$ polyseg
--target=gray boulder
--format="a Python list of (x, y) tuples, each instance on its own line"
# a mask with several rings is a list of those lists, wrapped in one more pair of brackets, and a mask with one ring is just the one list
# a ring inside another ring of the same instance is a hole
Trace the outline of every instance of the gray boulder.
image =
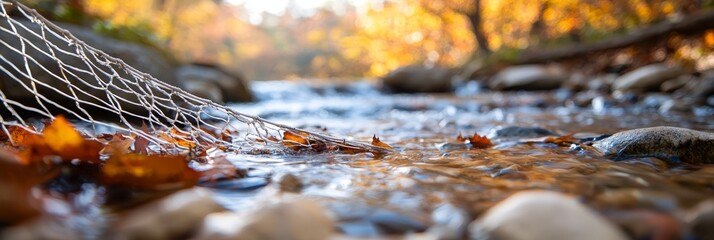
[(522, 65), (520, 66), (512, 66), (502, 70), (494, 76), (489, 82), (489, 88), (496, 90), (549, 90), (559, 88), (569, 77), (569, 75), (565, 69), (557, 65)]
[(657, 91), (665, 81), (677, 78), (685, 73), (681, 67), (677, 66), (671, 66), (664, 64), (651, 64), (634, 70), (623, 75), (616, 79), (613, 85), (614, 90), (627, 91), (633, 90), (644, 91)]
[[(103, 59), (91, 55), (81, 56), (77, 55), (77, 45), (66, 42), (63, 37), (58, 37), (45, 30), (45, 36), (47, 42), (41, 38), (42, 32), (40, 25), (27, 21), (20, 20), (20, 24), (15, 24), (18, 35), (22, 36), (25, 41), (10, 33), (4, 32), (0, 33), (0, 40), (6, 44), (0, 44), (0, 53), (6, 61), (0, 61), (0, 66), (7, 71), (0, 71), (0, 89), (7, 97), (24, 105), (37, 107), (35, 96), (30, 86), (31, 80), (24, 76), (26, 60), (32, 76), (36, 81), (37, 91), (44, 97), (76, 112), (75, 100), (71, 100), (74, 91), (78, 98), (92, 103), (109, 102), (108, 90), (116, 97), (126, 99), (121, 105), (123, 109), (131, 111), (145, 109), (136, 103), (137, 97), (134, 91), (139, 91), (140, 87), (133, 83), (139, 82), (123, 70), (115, 67), (116, 73), (107, 67), (107, 63)], [(159, 52), (150, 48), (101, 36), (88, 29), (73, 25), (63, 24), (57, 24), (65, 29), (88, 45), (98, 49), (112, 56), (122, 59), (124, 63), (135, 68), (171, 85), (176, 86), (172, 62)], [(107, 83), (111, 81), (113, 85), (106, 90), (98, 86), (98, 80)], [(94, 72), (101, 78), (97, 78), (87, 71), (74, 69), (88, 69), (88, 65), (93, 65)], [(12, 31), (12, 27), (5, 21), (0, 21), (0, 27)], [(116, 78), (109, 75), (121, 76), (132, 81), (127, 83), (122, 83)], [(25, 45), (25, 54), (21, 54), (22, 50), (22, 41)], [(70, 91), (69, 84), (77, 87)], [(56, 58), (62, 62), (62, 69)], [(23, 87), (20, 82), (24, 83), (28, 87)], [(83, 107), (91, 107), (84, 103)], [(64, 81), (65, 76), (70, 82)], [(58, 89), (53, 91), (50, 87)], [(132, 91), (124, 91), (119, 88)], [(47, 47), (53, 45), (57, 47)], [(24, 25), (27, 29), (20, 26)]]
[(248, 82), (239, 74), (229, 72), (217, 66), (209, 64), (200, 64), (196, 63), (182, 66), (176, 71), (176, 77), (185, 90), (193, 93), (201, 97), (207, 98), (217, 102), (246, 102), (252, 100), (252, 95), (248, 86)]
[(593, 146), (600, 151), (607, 157), (617, 160), (645, 157), (656, 157), (664, 160), (673, 161), (681, 161), (689, 163), (714, 163), (714, 133), (697, 131), (689, 129), (674, 127), (661, 127), (642, 128), (619, 132), (607, 138), (595, 142)]
[(382, 79), (382, 82), (385, 88), (394, 92), (401, 93), (437, 92), (447, 92), (452, 90), (452, 86), (451, 82), (454, 75), (452, 71), (448, 69), (437, 67), (428, 68), (420, 66), (409, 66), (405, 67), (402, 67), (389, 73), (389, 74)]
[(572, 239), (593, 240), (607, 239), (614, 240), (623, 240), (628, 238), (621, 231), (608, 221), (573, 198), (559, 193), (544, 191), (526, 191), (515, 194), (488, 210), (482, 217), (471, 223), (469, 227), (471, 239), (545, 240), (568, 240)]

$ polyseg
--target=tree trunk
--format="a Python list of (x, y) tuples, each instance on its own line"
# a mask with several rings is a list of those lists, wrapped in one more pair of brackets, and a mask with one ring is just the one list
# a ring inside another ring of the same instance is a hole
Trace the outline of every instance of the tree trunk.
[(474, 0), (474, 8), (473, 12), (468, 13), (467, 16), (472, 26), (472, 31), (477, 42), (480, 51), (485, 55), (490, 55), (492, 52), (490, 48), (488, 43), (488, 39), (483, 31), (482, 24), (481, 4), (481, 0)]
[(627, 47), (632, 45), (665, 37), (672, 33), (687, 35), (699, 34), (709, 29), (714, 29), (714, 11), (707, 11), (685, 17), (684, 19), (675, 22), (667, 21), (653, 25), (643, 29), (632, 31), (624, 36), (615, 36), (598, 42), (588, 43), (578, 43), (561, 47), (549, 49), (541, 49), (524, 52), (515, 64), (543, 63), (567, 58), (576, 57), (595, 52), (615, 49)]

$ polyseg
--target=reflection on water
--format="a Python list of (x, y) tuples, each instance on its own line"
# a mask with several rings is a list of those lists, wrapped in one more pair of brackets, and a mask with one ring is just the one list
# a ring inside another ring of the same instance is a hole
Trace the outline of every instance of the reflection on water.
[[(682, 113), (663, 114), (639, 104), (617, 104), (579, 107), (572, 102), (575, 96), (566, 92), (534, 93), (484, 93), (472, 95), (384, 95), (365, 82), (342, 86), (277, 82), (255, 82), (254, 89), (258, 103), (233, 105), (237, 111), (308, 129), (327, 129), (328, 134), (368, 141), (374, 133), (400, 152), (378, 160), (369, 154), (230, 155), (228, 159), (241, 168), (247, 169), (250, 177), (262, 178), (274, 182), (285, 174), (297, 175), (305, 186), (301, 194), (321, 199), (340, 221), (340, 229), (347, 234), (368, 236), (376, 234), (419, 231), (429, 225), (435, 209), (445, 206), (455, 206), (472, 219), (497, 202), (518, 191), (529, 189), (549, 189), (581, 196), (585, 203), (599, 210), (650, 209), (672, 213), (688, 208), (714, 194), (714, 166), (669, 166), (659, 159), (651, 158), (614, 162), (577, 146), (564, 146), (515, 138), (494, 138), (495, 147), (484, 149), (471, 149), (454, 140), (459, 133), (485, 135), (500, 127), (511, 126), (539, 126), (559, 135), (577, 133), (576, 137), (594, 137), (627, 129), (664, 125), (710, 131), (714, 129), (710, 110), (704, 109), (697, 115)], [(256, 198), (266, 188), (255, 187), (229, 191), (217, 191), (222, 203), (233, 209), (240, 210), (253, 205)]]

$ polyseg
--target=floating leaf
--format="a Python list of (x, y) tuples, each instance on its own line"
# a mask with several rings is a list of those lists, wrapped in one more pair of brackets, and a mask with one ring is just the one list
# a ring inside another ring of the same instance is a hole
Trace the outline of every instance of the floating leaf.
[(192, 169), (188, 167), (185, 156), (175, 155), (148, 155), (131, 153), (129, 154), (117, 154), (110, 156), (102, 170), (102, 182), (108, 185), (146, 189), (155, 189), (185, 187), (191, 186), (195, 184), (200, 175)]
[(308, 134), (304, 132), (300, 132), (297, 134), (287, 131), (283, 133), (283, 144), (287, 147), (291, 148), (294, 150), (298, 150), (303, 147), (305, 147), (309, 145), (309, 141), (308, 140), (309, 134)]
[(78, 159), (95, 162), (99, 162), (99, 153), (105, 146), (98, 141), (85, 139), (63, 116), (57, 116), (54, 121), (43, 129), (43, 135), (45, 144), (52, 150), (54, 154), (59, 156), (66, 160)]
[(543, 141), (546, 143), (551, 143), (556, 144), (560, 146), (569, 146), (574, 143), (578, 143), (579, 141), (578, 139), (574, 138), (573, 139), (573, 134), (563, 135), (565, 136), (555, 137), (548, 137)]
[(485, 136), (481, 136), (477, 133), (473, 133), (475, 134), (470, 138), (469, 137), (469, 142), (470, 142), (473, 148), (487, 148), (493, 145), (491, 141), (486, 137)]
[(372, 143), (370, 143), (374, 146), (380, 147), (383, 148), (392, 150), (393, 148), (393, 147), (385, 143), (381, 142), (379, 138), (374, 135), (373, 136)]
[(467, 142), (465, 141), (469, 140), (463, 137), (461, 132), (459, 132), (459, 134), (456, 139), (458, 140), (456, 141), (463, 142)]
[(35, 129), (30, 125), (29, 130), (22, 127), (13, 125), (7, 127), (8, 131), (10, 134), (10, 138), (15, 146), (29, 146), (37, 142), (43, 141), (42, 136), (36, 133), (32, 132)]

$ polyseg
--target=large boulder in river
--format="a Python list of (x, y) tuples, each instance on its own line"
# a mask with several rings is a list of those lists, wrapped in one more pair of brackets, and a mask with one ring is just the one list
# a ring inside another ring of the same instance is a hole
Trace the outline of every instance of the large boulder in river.
[(600, 151), (606, 156), (618, 160), (645, 157), (656, 157), (661, 159), (675, 162), (680, 161), (691, 163), (714, 163), (714, 133), (698, 131), (684, 128), (672, 127), (664, 127), (656, 127), (636, 129), (620, 132), (594, 143), (593, 146)]
[(512, 66), (502, 70), (494, 76), (489, 82), (489, 88), (496, 90), (549, 90), (559, 88), (569, 76), (568, 72), (563, 68), (558, 65), (522, 65), (520, 66)]
[[(98, 85), (98, 81), (102, 80), (106, 84), (111, 81), (114, 86), (136, 90), (135, 79), (122, 69), (117, 68), (114, 64), (116, 72), (106, 67), (106, 62), (100, 57), (92, 55), (85, 51), (81, 55), (77, 54), (78, 45), (68, 43), (65, 39), (54, 35), (45, 30), (45, 36), (47, 42), (41, 37), (43, 31), (40, 25), (24, 20), (19, 20), (19, 24), (14, 24), (17, 34), (26, 40), (22, 41), (17, 35), (6, 32), (0, 33), (0, 38), (5, 44), (0, 45), (0, 55), (4, 57), (7, 61), (0, 61), (0, 66), (8, 71), (0, 71), (0, 89), (7, 97), (24, 105), (37, 106), (34, 93), (20, 83), (30, 86), (31, 80), (25, 76), (25, 61), (36, 83), (39, 94), (54, 102), (76, 112), (76, 107), (73, 100), (65, 95), (72, 96), (72, 91), (78, 94), (80, 99), (95, 103), (112, 101), (107, 96), (107, 91)], [(112, 56), (122, 59), (124, 63), (171, 85), (176, 86), (173, 63), (160, 52), (151, 48), (98, 35), (91, 30), (74, 25), (62, 24), (57, 24), (85, 43)], [(107, 88), (117, 97), (136, 102), (137, 96), (130, 91), (122, 91), (112, 87)], [(144, 110), (143, 106), (127, 103), (122, 103), (122, 110)], [(7, 29), (13, 29), (7, 21), (0, 21), (0, 27)], [(119, 76), (130, 81), (123, 83), (117, 78), (110, 75)], [(88, 69), (88, 65), (93, 65), (93, 71), (99, 78), (95, 77)], [(69, 85), (77, 86), (70, 91)], [(23, 42), (25, 50), (22, 54)], [(50, 87), (58, 89), (53, 91)], [(26, 28), (19, 26), (23, 24)], [(65, 81), (65, 76), (69, 81)]]
[(627, 91), (633, 90), (642, 91), (652, 91), (659, 90), (662, 83), (669, 80), (679, 77), (685, 73), (681, 67), (677, 66), (672, 66), (664, 64), (652, 64), (647, 66), (641, 67), (625, 74), (616, 79), (613, 85), (614, 90)]
[(242, 102), (251, 101), (252, 95), (248, 86), (248, 82), (239, 74), (229, 72), (215, 65), (194, 63), (182, 66), (176, 72), (176, 76), (184, 90), (196, 94), (197, 96), (209, 99), (215, 102)]
[(452, 90), (452, 85), (451, 83), (454, 73), (449, 69), (437, 67), (428, 68), (420, 66), (408, 66), (399, 68), (391, 72), (386, 76), (382, 80), (384, 87), (394, 92), (401, 93), (437, 92), (447, 92)]
[(576, 199), (559, 193), (544, 191), (526, 191), (515, 194), (488, 210), (483, 216), (472, 223), (469, 228), (471, 239), (548, 240), (569, 240), (573, 239), (592, 240), (608, 239), (613, 240), (623, 240), (627, 238), (620, 230), (604, 218), (580, 203)]

